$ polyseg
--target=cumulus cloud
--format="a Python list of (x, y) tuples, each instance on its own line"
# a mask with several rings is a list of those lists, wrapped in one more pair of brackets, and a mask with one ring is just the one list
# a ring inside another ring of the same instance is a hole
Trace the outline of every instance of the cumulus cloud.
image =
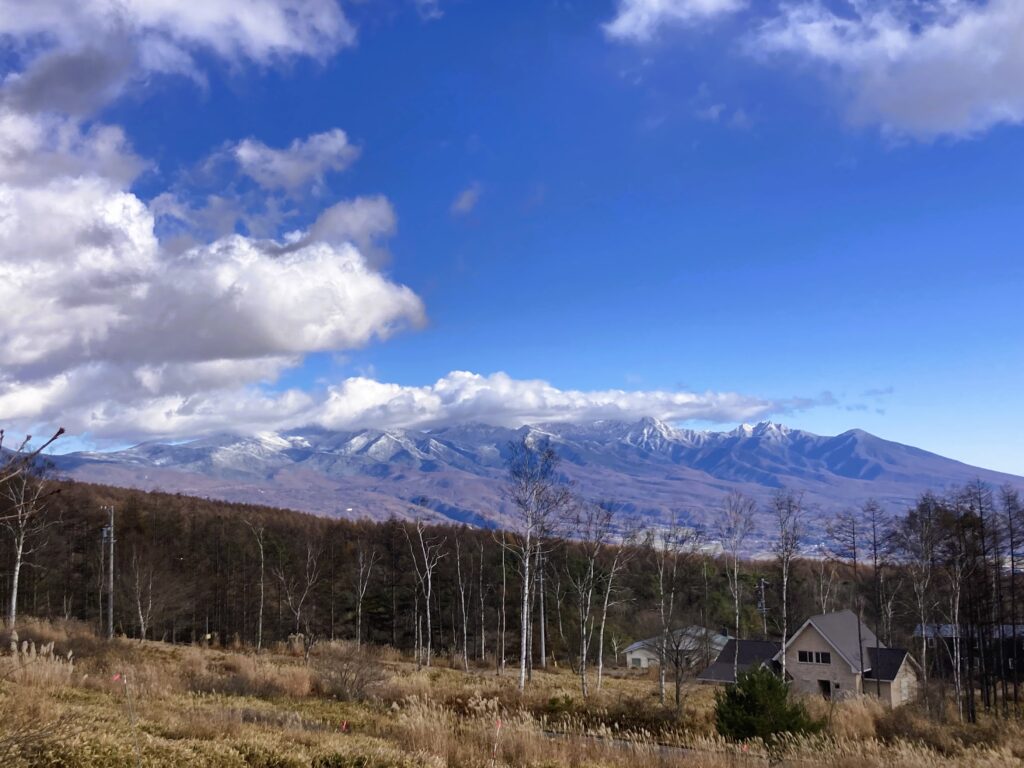
[(764, 22), (751, 42), (752, 49), (759, 54), (788, 54), (829, 66), (849, 95), (849, 113), (853, 121), (878, 124), (893, 133), (926, 139), (941, 135), (968, 137), (1002, 123), (1020, 125), (1024, 120), (1024, 4), (1017, 0), (956, 0), (924, 5), (867, 0), (850, 4), (847, 15), (839, 15), (818, 1), (785, 4), (779, 15)]
[(15, 191), (0, 184), (0, 209), (5, 213), (0, 229), (0, 303), (7, 308), (0, 322), (0, 353), (9, 372), (40, 376), (98, 360), (127, 361), (245, 359), (355, 347), (421, 321), (424, 309), (415, 294), (373, 270), (351, 242), (311, 242), (287, 251), (281, 243), (256, 241), (236, 234), (174, 256), (162, 251), (153, 233), (153, 215), (139, 199), (98, 178), (64, 178), (36, 188)]
[(663, 27), (673, 25), (691, 25), (738, 12), (746, 6), (746, 0), (619, 0), (615, 18), (603, 26), (605, 31), (610, 38), (637, 43), (645, 43), (651, 41)]
[(243, 172), (264, 188), (292, 190), (311, 184), (321, 185), (326, 173), (345, 170), (358, 157), (359, 149), (350, 143), (345, 132), (340, 129), (335, 129), (322, 133), (314, 134), (304, 139), (296, 139), (285, 149), (274, 149), (255, 139), (245, 139), (233, 148), (232, 153)]
[(450, 211), (454, 216), (462, 216), (471, 213), (476, 207), (482, 195), (482, 187), (478, 182), (474, 182), (459, 193), (451, 204)]
[(355, 41), (356, 32), (335, 0), (205, 0), (201, 2), (180, 2), (176, 0), (32, 0), (0, 0), (0, 38), (18, 41), (17, 51), (25, 66), (5, 78), (2, 99), (20, 109), (86, 114), (121, 94), (130, 82), (154, 73), (185, 75), (203, 82), (193, 54), (201, 50), (232, 62), (253, 61), (263, 64), (299, 56), (322, 59)]
[(74, 119), (58, 115), (31, 115), (0, 107), (0, 180), (12, 186), (34, 186), (62, 176), (102, 175), (119, 185), (127, 185), (149, 165), (133, 152), (121, 128), (114, 126), (95, 124), (85, 129)]
[[(280, 236), (268, 222), (286, 218), (271, 211), (299, 187), (319, 184), (325, 174), (348, 166), (358, 153), (339, 129), (296, 141), (280, 150), (251, 139), (234, 147), (239, 168), (264, 189), (263, 218), (267, 236), (254, 235), (256, 219), (246, 202), (214, 193), (201, 202), (168, 192), (147, 203), (131, 190), (135, 179), (151, 165), (135, 154), (122, 129), (84, 116), (131, 85), (120, 70), (175, 71), (200, 79), (190, 52), (201, 48), (235, 63), (244, 58), (267, 63), (291, 55), (321, 56), (351, 41), (351, 31), (334, 0), (211, 0), (200, 4), (159, 0), (41, 0), (28, 6), (0, 1), (0, 40), (14, 69), (0, 84), (0, 335), (0, 411), (8, 428), (60, 417), (70, 429), (98, 436), (180, 435), (217, 428), (247, 428), (309, 414), (321, 401), (302, 391), (271, 392), (267, 387), (311, 353), (350, 350), (424, 322), (424, 309), (418, 295), (378, 270), (372, 252), (396, 226), (396, 214), (384, 196), (361, 197), (328, 206), (306, 230)], [(178, 220), (189, 234), (172, 248), (157, 232), (157, 217)], [(113, 39), (124, 42), (125, 61), (108, 61), (106, 47)], [(249, 236), (234, 233), (239, 219), (246, 223)]]

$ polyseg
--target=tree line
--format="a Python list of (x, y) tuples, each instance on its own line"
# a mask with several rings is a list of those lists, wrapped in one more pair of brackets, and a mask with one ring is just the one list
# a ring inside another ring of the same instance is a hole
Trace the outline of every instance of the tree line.
[(650, 637), (649, 649), (658, 657), (658, 690), (666, 702), (671, 678), (678, 706), (682, 681), (714, 659), (709, 641), (697, 649), (682, 627), (700, 627), (738, 637), (787, 638), (808, 616), (846, 607), (855, 611), (887, 646), (912, 648), (921, 666), (926, 697), (953, 696), (960, 716), (973, 722), (980, 709), (1006, 714), (1020, 712), (1020, 571), (1024, 510), (1017, 490), (973, 483), (942, 495), (926, 493), (904, 515), (888, 515), (876, 501), (835, 514), (809, 508), (799, 493), (780, 488), (765, 509), (739, 493), (724, 497), (714, 525), (703, 531), (684, 513), (657, 527), (641, 528), (612, 501), (590, 499), (566, 481), (549, 445), (520, 442), (508, 446), (506, 488), (514, 523), (502, 531), (427, 521), (411, 510), (410, 519), (373, 522), (322, 518), (292, 511), (66, 481), (45, 472), (38, 452), (21, 445), (0, 466), (0, 521), (7, 536), (0, 554), (0, 591), (9, 625), (21, 614), (81, 620), (129, 637), (261, 647), (291, 638), (309, 651), (323, 638), (394, 646), (428, 667), (440, 656), (462, 666), (490, 666), (498, 674), (515, 674), (522, 689), (537, 669), (555, 665), (574, 670), (585, 696), (602, 685), (608, 664), (620, 665), (626, 644)]

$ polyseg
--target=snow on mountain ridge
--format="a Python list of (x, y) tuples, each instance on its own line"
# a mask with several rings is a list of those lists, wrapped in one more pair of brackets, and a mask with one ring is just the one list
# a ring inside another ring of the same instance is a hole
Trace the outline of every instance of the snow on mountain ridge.
[(821, 436), (768, 421), (720, 432), (682, 429), (652, 418), (629, 422), (605, 420), (585, 424), (545, 423), (515, 429), (476, 423), (427, 430), (365, 429), (335, 432), (316, 427), (247, 436), (219, 434), (184, 443), (144, 443), (122, 451), (53, 457), (61, 472), (83, 480), (194, 493), (232, 500), (274, 504), (325, 514), (409, 515), (410, 508), (460, 521), (501, 523), (509, 512), (504, 490), (508, 442), (522, 438), (549, 441), (562, 458), (562, 472), (587, 497), (615, 499), (636, 518), (655, 522), (685, 510), (697, 520), (713, 520), (723, 497), (731, 490), (743, 491), (765, 505), (779, 488), (788, 487), (803, 493), (808, 504), (824, 510), (858, 505), (872, 496), (892, 511), (907, 506), (924, 490), (939, 490), (980, 477), (996, 485), (1009, 482), (1024, 488), (1024, 480), (976, 468), (854, 429), (836, 436)]

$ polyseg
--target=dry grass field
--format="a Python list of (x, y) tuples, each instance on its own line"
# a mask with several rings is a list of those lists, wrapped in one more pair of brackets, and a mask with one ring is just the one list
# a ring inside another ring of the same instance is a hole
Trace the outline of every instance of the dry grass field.
[(583, 703), (577, 681), (568, 670), (537, 671), (525, 696), (517, 693), (512, 671), (499, 678), (492, 669), (455, 670), (445, 661), (421, 671), (392, 651), (374, 648), (361, 651), (343, 643), (317, 645), (307, 666), (300, 653), (281, 646), (256, 654), (250, 650), (215, 649), (123, 640), (106, 643), (78, 624), (24, 623), (14, 651), (9, 635), (0, 635), (0, 765), (97, 768), (144, 765), (295, 767), (378, 766), (701, 766), (707, 768), (779, 765), (867, 768), (886, 766), (1006, 766), (1024, 763), (1024, 728), (1020, 723), (988, 722), (970, 728), (951, 722), (938, 724), (909, 709), (888, 714), (866, 699), (842, 702), (829, 709), (823, 701), (808, 702), (816, 715), (829, 719), (825, 735), (789, 743), (770, 757), (761, 744), (726, 744), (713, 731), (713, 689), (689, 685), (681, 713), (659, 706), (654, 679), (613, 671), (602, 690)]

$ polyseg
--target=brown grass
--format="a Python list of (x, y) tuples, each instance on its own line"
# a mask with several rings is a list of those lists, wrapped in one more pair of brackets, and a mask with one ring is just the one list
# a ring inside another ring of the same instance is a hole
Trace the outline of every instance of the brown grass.
[[(650, 677), (616, 673), (587, 701), (579, 695), (578, 681), (565, 670), (537, 671), (526, 694), (517, 692), (513, 675), (496, 676), (493, 669), (475, 668), (468, 674), (448, 665), (418, 671), (392, 649), (358, 649), (340, 642), (318, 646), (308, 666), (291, 651), (258, 653), (121, 640), (106, 644), (80, 625), (29, 623), (20, 629), (18, 652), (11, 655), (6, 636), (0, 668), (0, 766), (77, 766), (91, 768), (134, 765), (136, 737), (143, 765), (250, 766), (478, 766), (505, 765), (660, 767), (678, 765), (718, 768), (768, 765), (768, 755), (760, 744), (734, 745), (722, 741), (713, 730), (713, 688), (687, 685), (681, 712), (661, 705)], [(1021, 724), (987, 721), (978, 726), (939, 724), (914, 707), (888, 712), (868, 697), (829, 705), (808, 698), (813, 715), (830, 718), (826, 735), (787, 742), (780, 754), (782, 765), (854, 768), (957, 766), (981, 768), (1019, 764), (1024, 758), (1024, 729)], [(130, 726), (129, 694), (137, 728)]]

